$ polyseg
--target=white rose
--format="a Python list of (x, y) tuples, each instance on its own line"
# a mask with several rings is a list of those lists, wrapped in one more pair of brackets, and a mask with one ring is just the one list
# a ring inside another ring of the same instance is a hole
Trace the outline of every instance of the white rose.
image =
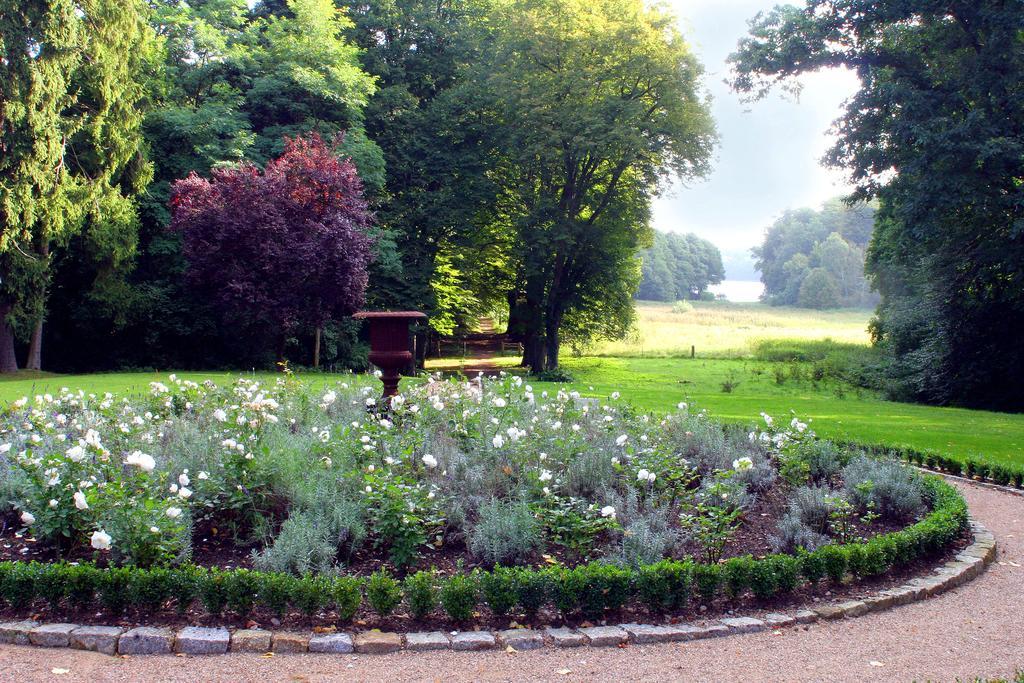
[(91, 545), (94, 549), (101, 550), (106, 550), (110, 548), (112, 543), (112, 537), (103, 530), (97, 530), (91, 536)]
[(31, 513), (27, 511), (23, 511), (20, 518), (23, 524), (27, 526), (32, 525), (35, 521), (35, 517)]
[(425, 454), (422, 458), (422, 462), (429, 468), (435, 468), (438, 463), (437, 459), (433, 455), (429, 454)]
[(602, 508), (600, 512), (602, 516), (608, 518), (615, 519), (616, 511), (614, 506), (609, 505)]
[(76, 491), (73, 496), (75, 505), (77, 509), (81, 510), (85, 510), (89, 507), (84, 494), (80, 491)]
[(74, 462), (81, 462), (85, 458), (86, 454), (84, 448), (80, 445), (76, 445), (66, 451), (67, 457)]
[(165, 515), (172, 519), (175, 519), (179, 517), (182, 512), (181, 508), (171, 506), (167, 509)]
[(615, 442), (617, 446), (623, 446), (626, 442), (628, 440), (628, 436), (625, 434), (623, 434), (618, 437), (617, 437)]
[(191, 496), (193, 492), (189, 489), (183, 486), (179, 489), (178, 494), (182, 499), (187, 499)]
[(183, 486), (187, 486), (190, 482), (190, 478), (183, 472), (178, 478), (179, 484)]

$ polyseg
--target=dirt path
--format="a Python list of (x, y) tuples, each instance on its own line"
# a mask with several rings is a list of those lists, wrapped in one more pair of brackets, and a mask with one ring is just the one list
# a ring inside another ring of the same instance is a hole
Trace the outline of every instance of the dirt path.
[[(0, 679), (7, 681), (216, 681), (307, 681), (350, 680), (383, 683), (400, 680), (553, 680), (816, 681), (944, 681), (1011, 675), (1024, 659), (1024, 497), (961, 485), (975, 517), (995, 534), (999, 548), (998, 560), (977, 580), (937, 598), (860, 618), (790, 630), (685, 643), (615, 649), (547, 650), (521, 653), (446, 653), (364, 656), (282, 655), (271, 658), (255, 655), (199, 657), (154, 656), (119, 659), (93, 653), (0, 645)], [(70, 670), (66, 674), (54, 675), (53, 668)]]
[(443, 339), (441, 343), (442, 357), (453, 358), (465, 357), (461, 370), (467, 377), (475, 377), (480, 373), (489, 376), (497, 374), (501, 369), (494, 359), (500, 356), (506, 347), (511, 348), (511, 343), (505, 333), (497, 333), (493, 319), (481, 318), (478, 324), (478, 331), (461, 337)]

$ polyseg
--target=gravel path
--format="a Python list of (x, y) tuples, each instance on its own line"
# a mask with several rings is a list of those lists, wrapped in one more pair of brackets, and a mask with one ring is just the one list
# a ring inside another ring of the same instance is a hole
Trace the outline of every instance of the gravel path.
[(806, 681), (946, 681), (1010, 675), (1024, 664), (1024, 497), (961, 484), (974, 516), (997, 536), (998, 560), (979, 578), (938, 598), (855, 619), (782, 631), (683, 643), (610, 649), (553, 650), (519, 653), (401, 653), (383, 656), (280, 655), (275, 657), (236, 655), (205, 657), (158, 656), (119, 658), (79, 651), (0, 646), (0, 680), (21, 681), (279, 681), (353, 680), (386, 683), (397, 680), (657, 680), (742, 681), (765, 680)]

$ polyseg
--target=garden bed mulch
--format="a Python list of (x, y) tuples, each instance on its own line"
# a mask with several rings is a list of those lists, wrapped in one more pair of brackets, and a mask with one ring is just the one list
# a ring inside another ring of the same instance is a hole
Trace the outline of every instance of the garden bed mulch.
[[(759, 493), (750, 509), (743, 515), (743, 523), (730, 538), (723, 552), (723, 559), (748, 555), (761, 556), (772, 553), (771, 538), (779, 521), (786, 511), (789, 498), (789, 488), (774, 485), (766, 491)], [(255, 546), (240, 545), (232, 534), (207, 524), (197, 527), (193, 540), (192, 560), (196, 565), (226, 569), (253, 568), (252, 554)], [(38, 543), (29, 536), (18, 533), (22, 526), (13, 513), (0, 517), (0, 560), (11, 560), (51, 562), (61, 559), (56, 550)], [(436, 568), (442, 576), (454, 573), (460, 562), (467, 571), (479, 566), (468, 553), (464, 544), (448, 539), (442, 548), (425, 547), (423, 558), (411, 570)], [(367, 545), (344, 562), (346, 574), (367, 576), (384, 566), (399, 574), (387, 562), (387, 553)], [(851, 520), (851, 532), (854, 537), (869, 539), (877, 535), (900, 530), (907, 525), (877, 520), (867, 525), (855, 516)], [(541, 567), (554, 562), (572, 566), (597, 557), (580, 558), (557, 547), (549, 547), (544, 554), (536, 554), (527, 564)], [(683, 542), (678, 545), (674, 558), (700, 557), (700, 547), (694, 542)], [(87, 547), (63, 558), (68, 562), (101, 560)]]

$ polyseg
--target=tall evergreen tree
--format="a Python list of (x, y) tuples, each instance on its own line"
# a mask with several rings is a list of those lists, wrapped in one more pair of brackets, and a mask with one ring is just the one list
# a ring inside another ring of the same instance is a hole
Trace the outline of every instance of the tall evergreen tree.
[(0, 0), (0, 262), (3, 268), (0, 295), (0, 372), (16, 371), (15, 326), (27, 331), (30, 341), (27, 367), (40, 368), (42, 324), (46, 304), (51, 250), (80, 234), (109, 261), (129, 259), (135, 244), (136, 218), (134, 196), (143, 188), (151, 173), (139, 154), (144, 98), (143, 73), (154, 54), (153, 34), (146, 21), (147, 8), (140, 0)]

